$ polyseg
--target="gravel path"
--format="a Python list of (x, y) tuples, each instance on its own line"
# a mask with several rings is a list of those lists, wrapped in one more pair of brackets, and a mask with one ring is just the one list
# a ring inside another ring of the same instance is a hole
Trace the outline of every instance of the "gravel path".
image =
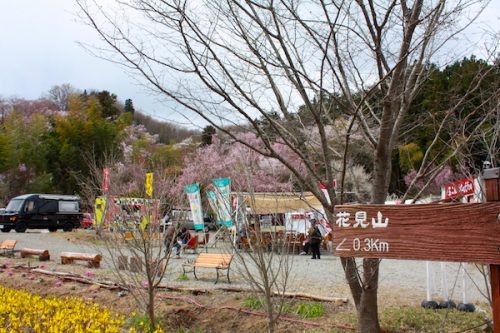
[[(323, 251), (321, 260), (313, 260), (308, 256), (292, 255), (292, 268), (289, 285), (287, 291), (294, 292), (303, 292), (330, 297), (351, 297), (340, 263), (340, 259)], [(424, 261), (383, 260), (380, 267), (379, 294), (379, 302), (383, 305), (417, 305), (426, 297), (426, 265)], [(25, 247), (47, 249), (51, 252), (51, 262), (46, 265), (58, 270), (69, 271), (68, 266), (59, 265), (60, 260), (59, 253), (64, 251), (83, 252), (102, 252), (104, 261), (100, 271), (104, 273), (110, 273), (112, 267), (107, 250), (93, 245), (76, 244), (68, 240), (75, 235), (61, 232), (49, 233), (44, 230), (30, 230), (23, 234), (13, 232), (0, 234), (0, 240), (9, 239), (18, 239), (16, 250)], [(211, 289), (218, 286), (227, 286), (247, 288), (248, 284), (240, 273), (243, 269), (238, 257), (232, 265), (230, 274), (231, 284), (227, 283), (224, 271), (218, 284), (214, 285), (216, 274), (213, 269), (198, 269), (200, 280), (195, 280), (192, 274), (188, 274), (190, 280), (184, 281), (177, 281), (182, 272), (181, 264), (188, 259), (193, 259), (196, 254), (184, 254), (181, 259), (171, 259), (168, 272), (163, 281), (170, 285)], [(467, 302), (481, 303), (486, 301), (474, 283), (484, 289), (484, 280), (473, 264), (465, 264), (466, 269), (469, 274), (466, 280), (467, 288)], [(448, 288), (450, 296), (457, 303), (462, 302), (462, 276), (458, 273), (459, 263), (445, 263), (444, 267), (446, 272)], [(430, 276), (434, 286), (434, 297), (443, 296), (441, 263), (434, 262), (430, 264), (433, 272)], [(72, 269), (82, 270), (83, 265), (72, 265)], [(219, 248), (209, 250), (209, 252), (220, 252), (225, 250)], [(83, 234), (89, 232), (80, 230), (76, 233)], [(0, 262), (8, 260), (0, 257)]]

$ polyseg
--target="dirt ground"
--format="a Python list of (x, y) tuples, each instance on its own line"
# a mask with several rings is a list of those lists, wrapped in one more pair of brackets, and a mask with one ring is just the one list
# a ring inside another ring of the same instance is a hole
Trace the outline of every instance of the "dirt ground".
[[(185, 292), (162, 291), (158, 293), (156, 301), (158, 315), (166, 331), (199, 332), (266, 332), (266, 319), (263, 310), (252, 310), (242, 307), (243, 301), (250, 295), (245, 293), (224, 292), (219, 290), (214, 290), (204, 294)], [(21, 260), (0, 258), (0, 284), (7, 287), (25, 290), (35, 294), (46, 295), (55, 295), (59, 297), (78, 297), (106, 306), (112, 310), (128, 317), (133, 313), (139, 313), (135, 301), (131, 295), (119, 297), (119, 290), (111, 290), (95, 285), (71, 281), (63, 281), (58, 277), (32, 271), (37, 267), (46, 268), (44, 264), (36, 265), (30, 264), (30, 268)], [(280, 320), (277, 332), (313, 332), (330, 331), (346, 332), (353, 331), (354, 325), (349, 326), (336, 323), (329, 314), (342, 312), (346, 314), (352, 311), (351, 305), (341, 305), (330, 303), (324, 303), (326, 314), (317, 319), (303, 319), (293, 314), (284, 315), (285, 320)], [(289, 305), (308, 302), (308, 300), (286, 300)], [(74, 265), (75, 271), (82, 271), (86, 267)]]
[[(158, 293), (156, 301), (157, 316), (166, 332), (263, 332), (267, 331), (267, 320), (263, 308), (253, 310), (244, 306), (244, 302), (253, 295), (248, 293), (223, 291), (223, 289), (208, 288), (204, 293), (196, 292), (163, 290)], [(97, 269), (89, 269), (83, 264), (61, 265), (57, 257), (48, 262), (39, 262), (37, 258), (21, 259), (17, 254), (14, 258), (0, 257), (0, 285), (17, 289), (23, 289), (35, 294), (54, 295), (61, 297), (81, 297), (86, 300), (96, 302), (128, 317), (133, 313), (144, 313), (137, 306), (131, 293), (123, 296), (118, 289), (111, 290), (97, 285), (65, 280), (60, 277), (35, 272), (33, 268), (39, 268), (51, 274), (62, 272), (72, 273), (95, 282), (117, 282), (110, 267), (104, 267)], [(305, 319), (293, 311), (299, 305), (318, 302), (313, 300), (295, 298), (285, 300), (288, 310), (279, 321), (276, 332), (354, 332), (356, 325), (355, 311), (352, 302), (345, 303), (323, 302), (324, 314), (316, 318)], [(421, 296), (418, 290), (412, 294), (408, 289), (400, 286), (391, 286), (390, 290), (379, 290), (379, 309), (393, 306), (419, 308)], [(94, 242), (92, 233), (75, 232), (50, 234), (51, 237), (59, 237), (72, 244), (85, 246)], [(345, 292), (334, 291), (327, 295), (316, 290), (309, 292), (319, 296), (344, 296)], [(39, 238), (39, 234), (32, 234), (30, 239), (24, 243), (32, 244)], [(187, 283), (186, 287), (200, 286)], [(471, 327), (468, 323), (462, 327)], [(59, 253), (51, 249), (51, 253)], [(206, 286), (202, 283), (201, 288)]]
[[(247, 293), (233, 292), (227, 292), (219, 290), (210, 290), (206, 293), (180, 292), (162, 290), (158, 294), (156, 300), (156, 306), (158, 317), (166, 331), (191, 332), (267, 332), (267, 324), (264, 309), (253, 310), (243, 307), (243, 301), (252, 295)], [(74, 273), (93, 281), (117, 281), (108, 269), (89, 270), (84, 264), (62, 265), (53, 260), (49, 262), (39, 262), (36, 258), (22, 259), (18, 255), (14, 258), (0, 257), (0, 285), (41, 295), (54, 295), (60, 297), (80, 297), (88, 301), (96, 302), (128, 317), (133, 313), (141, 313), (132, 295), (119, 296), (120, 289), (111, 290), (97, 285), (65, 280), (60, 277), (35, 272), (34, 269), (38, 268), (52, 273), (59, 272)], [(284, 314), (277, 327), (277, 332), (311, 332), (332, 331), (345, 332), (354, 331), (355, 324), (348, 327), (334, 322), (330, 314), (339, 313), (350, 314), (353, 310), (350, 304), (336, 304), (324, 302), (325, 314), (317, 319), (304, 319), (292, 313)], [(94, 236), (89, 233), (57, 233), (52, 236), (61, 237), (72, 243), (85, 245), (94, 241)], [(300, 303), (315, 302), (311, 300), (297, 299), (287, 299), (287, 305), (292, 306)]]

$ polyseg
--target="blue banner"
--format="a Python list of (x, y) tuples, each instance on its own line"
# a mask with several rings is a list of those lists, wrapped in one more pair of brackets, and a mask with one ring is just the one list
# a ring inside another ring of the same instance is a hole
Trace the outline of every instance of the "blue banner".
[(220, 221), (220, 216), (217, 203), (217, 196), (215, 191), (207, 191), (206, 193), (210, 207), (215, 215), (216, 215), (216, 220), (219, 221)]
[(229, 227), (233, 225), (231, 217), (231, 199), (230, 184), (231, 186), (230, 178), (220, 178), (218, 179), (213, 179), (214, 186), (217, 199), (218, 213), (218, 219), (217, 223), (224, 225)]
[(190, 205), (194, 226), (195, 230), (204, 230), (204, 226), (203, 213), (202, 209), (200, 192), (198, 184), (192, 184), (184, 187), (184, 191), (185, 191), (188, 197)]

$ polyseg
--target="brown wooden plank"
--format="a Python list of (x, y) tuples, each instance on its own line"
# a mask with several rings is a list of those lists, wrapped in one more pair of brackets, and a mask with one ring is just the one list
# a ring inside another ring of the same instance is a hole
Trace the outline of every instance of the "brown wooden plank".
[(216, 264), (198, 263), (195, 263), (191, 264), (184, 264), (183, 266), (199, 267), (210, 268), (226, 268), (229, 266), (227, 265)]
[(500, 333), (500, 311), (496, 310), (500, 308), (500, 265), (490, 265), (491, 283), (491, 288), (493, 304), (492, 309), (493, 307), (493, 315), (494, 329), (494, 333)]
[[(496, 202), (463, 204), (455, 203), (416, 205), (344, 205), (335, 207), (335, 216), (333, 238), (334, 254), (338, 256), (426, 260), (473, 262), (500, 264), (500, 222), (497, 217), (500, 212), (500, 203)], [(365, 228), (359, 227), (353, 227), (356, 212), (366, 211), (367, 221), (370, 225)], [(378, 221), (377, 213), (382, 213), (382, 221), (389, 218), (387, 228), (374, 228), (371, 223), (373, 218)], [(341, 217), (340, 213), (349, 213), (348, 227), (341, 227)]]

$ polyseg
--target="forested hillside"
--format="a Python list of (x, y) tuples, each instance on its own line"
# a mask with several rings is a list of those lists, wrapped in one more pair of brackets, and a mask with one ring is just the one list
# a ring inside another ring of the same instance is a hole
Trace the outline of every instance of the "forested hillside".
[[(206, 126), (202, 133), (160, 121), (135, 110), (131, 100), (120, 103), (117, 96), (107, 91), (78, 91), (69, 85), (55, 86), (39, 100), (0, 99), (0, 200), (4, 203), (12, 196), (32, 192), (82, 194), (85, 186), (92, 184), (94, 192), (99, 192), (99, 174), (104, 166), (113, 168), (113, 181), (121, 195), (143, 195), (145, 172), (155, 172), (155, 186), (163, 197), (182, 197), (183, 185), (198, 182), (204, 187), (210, 185), (211, 179), (221, 177), (232, 177), (234, 190), (279, 191), (303, 190), (295, 176), (272, 157), (257, 154), (248, 147), (237, 142), (245, 141), (265, 151), (264, 141), (270, 142), (274, 150), (283, 156), (289, 156), (297, 170), (305, 170), (296, 152), (286, 147), (276, 132), (276, 123), (291, 128), (302, 126), (306, 132), (313, 119), (309, 119), (301, 107), (296, 111), (294, 120), (285, 120), (273, 113), (255, 120), (261, 129), (257, 136), (241, 126), (238, 135), (233, 137), (217, 133), (214, 127)], [(477, 172), (485, 159), (497, 166), (499, 161), (499, 110), (495, 95), (499, 90), (499, 73), (495, 65), (471, 57), (441, 69), (429, 65), (429, 80), (424, 84), (403, 123), (399, 143), (393, 153), (394, 164), (390, 191), (400, 196), (406, 192), (411, 195), (439, 194), (440, 185)], [(337, 154), (331, 165), (339, 181), (344, 176), (344, 191), (350, 193), (351, 200), (362, 201), (368, 200), (373, 169), (370, 146), (358, 129), (350, 133), (349, 154), (346, 174), (342, 177), (345, 148), (344, 139), (348, 125), (343, 96), (326, 96), (315, 99), (316, 107), (322, 110), (322, 120), (330, 140), (329, 144)], [(320, 142), (319, 133), (311, 132), (314, 142)], [(180, 146), (175, 144), (189, 138), (190, 143)], [(376, 118), (380, 111), (374, 107), (372, 115)], [(458, 108), (456, 100), (466, 99)], [(316, 161), (318, 168), (323, 168), (321, 161)]]
[[(134, 110), (131, 100), (126, 100), (125, 105), (119, 102), (117, 96), (107, 91), (79, 91), (67, 84), (51, 88), (42, 98), (35, 100), (27, 100), (19, 98), (0, 98), (0, 201), (4, 204), (10, 197), (30, 192), (49, 193), (81, 194), (83, 185), (90, 179), (96, 177), (96, 168), (101, 168), (110, 163), (125, 163), (127, 156), (129, 165), (134, 165), (139, 160), (149, 159), (159, 161), (168, 157), (170, 165), (181, 162), (171, 147), (159, 144), (160, 135), (171, 144), (188, 137), (193, 132), (145, 117)], [(152, 134), (149, 133), (147, 126), (150, 126)]]
[(149, 133), (158, 135), (158, 139), (160, 143), (167, 144), (171, 144), (180, 142), (194, 135), (200, 134), (199, 132), (194, 130), (190, 130), (180, 126), (168, 123), (168, 122), (158, 120), (141, 112), (134, 112), (134, 123), (142, 125), (147, 129)]

